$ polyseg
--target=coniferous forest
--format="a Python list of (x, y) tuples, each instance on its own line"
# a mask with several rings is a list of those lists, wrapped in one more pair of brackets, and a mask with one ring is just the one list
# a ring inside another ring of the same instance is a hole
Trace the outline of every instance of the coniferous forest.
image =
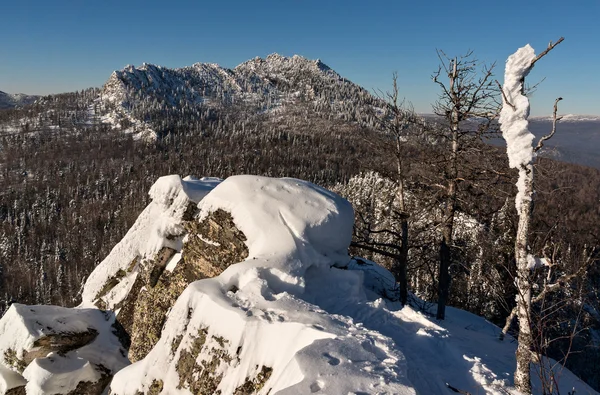
[[(0, 310), (4, 313), (11, 303), (77, 305), (84, 280), (124, 235), (149, 201), (148, 189), (160, 176), (170, 174), (221, 177), (244, 174), (302, 178), (333, 190), (353, 202), (356, 219), (353, 252), (387, 266), (397, 278), (402, 276), (396, 263), (399, 235), (405, 222), (408, 230), (405, 268), (409, 302), (428, 312), (427, 304), (438, 301), (439, 246), (443, 225), (451, 141), (444, 137), (445, 119), (416, 121), (411, 137), (399, 147), (386, 141), (386, 98), (377, 98), (355, 85), (331, 75), (332, 71), (319, 63), (318, 67), (329, 79), (316, 79), (310, 68), (290, 68), (260, 85), (244, 68), (232, 79), (248, 78), (242, 94), (232, 89), (233, 82), (220, 81), (203, 89), (202, 100), (191, 94), (189, 83), (178, 83), (179, 74), (152, 66), (145, 75), (134, 68), (110, 79), (107, 87), (39, 98), (32, 104), (0, 110)], [(600, 355), (598, 337), (600, 328), (600, 170), (554, 160), (542, 155), (535, 162), (537, 184), (529, 253), (548, 263), (534, 274), (534, 338), (538, 353), (560, 360), (596, 389), (600, 389)], [(493, 125), (485, 133), (467, 133), (456, 179), (456, 212), (450, 254), (448, 304), (481, 315), (511, 333), (516, 324), (507, 323), (516, 302), (514, 246), (517, 215), (514, 205), (516, 171), (509, 169), (504, 148), (489, 143), (489, 136), (498, 132)], [(398, 207), (398, 164), (402, 162), (403, 206)], [(123, 83), (121, 105), (102, 97), (115, 95), (116, 83)], [(156, 135), (150, 139), (137, 132), (148, 129)], [(561, 285), (547, 292), (545, 286), (558, 281)], [(206, 82), (206, 69), (194, 77)]]

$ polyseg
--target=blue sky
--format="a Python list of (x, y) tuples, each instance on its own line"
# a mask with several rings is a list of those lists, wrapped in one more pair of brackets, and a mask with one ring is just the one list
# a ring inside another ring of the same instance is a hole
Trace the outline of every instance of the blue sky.
[(481, 61), (498, 62), (497, 75), (501, 81), (505, 59), (518, 48), (529, 43), (540, 53), (550, 41), (564, 35), (565, 41), (535, 67), (528, 81), (533, 83), (547, 77), (532, 98), (532, 114), (537, 115), (549, 114), (555, 97), (565, 97), (560, 112), (600, 115), (600, 24), (600, 0), (561, 1), (549, 0), (455, 1), (332, 1), (296, 0), (260, 1), (129, 1), (21, 0), (3, 3), (0, 19), (0, 90), (13, 93), (43, 94), (70, 91), (103, 84), (112, 71), (128, 64), (154, 63), (170, 67), (180, 67), (199, 62), (214, 62), (230, 68), (250, 58), (275, 52), (285, 55), (299, 54), (309, 58), (319, 58), (343, 76), (369, 89), (388, 89), (393, 71), (398, 71), (401, 95), (411, 102), (418, 112), (429, 112), (438, 92), (430, 77), (438, 65), (436, 47), (454, 56), (472, 49)]

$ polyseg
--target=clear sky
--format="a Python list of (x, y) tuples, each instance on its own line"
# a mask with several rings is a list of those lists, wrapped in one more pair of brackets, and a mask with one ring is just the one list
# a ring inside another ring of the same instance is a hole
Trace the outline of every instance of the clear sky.
[(518, 48), (530, 42), (539, 54), (549, 43), (564, 35), (565, 41), (535, 67), (527, 82), (533, 83), (547, 77), (532, 98), (532, 115), (549, 115), (555, 97), (565, 97), (560, 112), (600, 115), (600, 0), (538, 0), (464, 1), (460, 0), (430, 1), (377, 0), (363, 1), (296, 0), (162, 1), (21, 0), (3, 2), (0, 16), (0, 90), (12, 93), (46, 94), (70, 91), (103, 84), (113, 70), (145, 62), (180, 68), (198, 62), (213, 62), (229, 68), (251, 58), (276, 52), (286, 56), (297, 54), (314, 59), (319, 58), (343, 76), (369, 89), (388, 89), (393, 71), (398, 71), (401, 94), (420, 112), (429, 112), (438, 92), (430, 77), (437, 65), (436, 47), (451, 55), (459, 55), (471, 49), (481, 61), (498, 62), (497, 79), (502, 80), (504, 60)]

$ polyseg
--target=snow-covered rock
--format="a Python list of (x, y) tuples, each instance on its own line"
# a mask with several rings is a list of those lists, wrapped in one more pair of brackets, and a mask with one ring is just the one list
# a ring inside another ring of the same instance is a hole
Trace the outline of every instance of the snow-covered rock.
[(129, 292), (138, 275), (140, 266), (147, 260), (153, 260), (160, 251), (165, 247), (179, 252), (182, 247), (182, 239), (185, 232), (183, 222), (185, 218), (190, 219), (193, 213), (189, 213), (201, 199), (222, 180), (214, 178), (203, 178), (198, 180), (191, 177), (183, 179), (176, 175), (162, 177), (154, 184), (149, 193), (153, 200), (140, 215), (132, 227), (124, 237), (90, 275), (86, 281), (82, 296), (82, 306), (90, 307), (95, 305), (102, 308), (117, 310)]
[(25, 389), (26, 381), (21, 374), (7, 368), (0, 364), (0, 393), (8, 395), (25, 395)]
[[(342, 270), (352, 268), (347, 253), (353, 227), (353, 210), (349, 203), (335, 194), (310, 183), (293, 179), (275, 179), (251, 176), (237, 176), (226, 179), (200, 202), (197, 222), (201, 224), (219, 213), (227, 213), (241, 234), (248, 251), (246, 258), (225, 268), (218, 276), (197, 281), (188, 286), (170, 311), (159, 340), (146, 357), (120, 372), (111, 383), (111, 391), (116, 394), (151, 393), (160, 389), (165, 393), (249, 393), (347, 393), (351, 392), (382, 393), (414, 393), (402, 367), (403, 357), (386, 337), (353, 324), (351, 319), (330, 315), (313, 302), (319, 298), (320, 290), (312, 285), (321, 277), (331, 280), (331, 289), (344, 290), (349, 299), (365, 299), (364, 271)], [(200, 238), (206, 247), (223, 242), (207, 232), (211, 227), (201, 227)], [(193, 236), (190, 232), (182, 250), (183, 260), (187, 255), (186, 245)]]
[[(133, 361), (143, 358), (158, 340), (167, 313), (186, 286), (197, 279), (217, 275), (216, 268), (226, 263), (225, 254), (216, 254), (208, 249), (196, 248), (196, 229), (186, 229), (193, 219), (197, 203), (222, 180), (213, 178), (203, 178), (199, 180), (189, 177), (182, 179), (176, 175), (160, 177), (150, 190), (152, 201), (139, 217), (125, 237), (115, 247), (108, 256), (90, 275), (84, 287), (82, 306), (94, 306), (115, 311), (119, 321), (131, 336), (131, 344), (128, 356)], [(188, 245), (187, 259), (182, 260), (183, 239), (190, 232), (193, 239)], [(221, 259), (213, 264), (205, 264), (206, 260), (197, 259), (201, 255), (211, 261)], [(226, 253), (233, 252), (230, 247)]]
[[(101, 394), (113, 374), (129, 364), (126, 354), (128, 345), (128, 336), (115, 320), (114, 314), (96, 309), (76, 309), (53, 306), (28, 306), (14, 303), (0, 321), (0, 352), (2, 356), (1, 385), (6, 390), (26, 385), (27, 394), (48, 394), (69, 393), (77, 389), (77, 393), (86, 394)], [(9, 368), (13, 373), (5, 371)]]
[[(110, 390), (112, 394), (362, 394), (385, 394), (446, 393), (449, 385), (471, 393), (516, 394), (510, 376), (514, 369), (514, 343), (497, 341), (498, 328), (479, 317), (449, 307), (446, 321), (434, 323), (425, 315), (391, 300), (396, 290), (393, 276), (374, 262), (347, 256), (354, 216), (351, 205), (336, 194), (305, 181), (239, 175), (225, 180), (184, 178), (169, 176), (159, 179), (150, 191), (152, 201), (123, 239), (91, 275), (85, 286), (82, 305), (75, 309), (46, 306), (13, 305), (0, 322), (0, 389), (10, 394), (85, 394), (101, 394), (113, 374)], [(566, 369), (555, 374), (562, 392), (576, 388), (579, 393), (595, 393)], [(115, 319), (115, 314), (133, 341), (126, 355), (126, 335)]]

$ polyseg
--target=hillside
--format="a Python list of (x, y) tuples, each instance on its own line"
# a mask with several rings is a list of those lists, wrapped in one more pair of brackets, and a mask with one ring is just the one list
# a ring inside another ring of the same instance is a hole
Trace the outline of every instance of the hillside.
[[(152, 139), (171, 133), (198, 128), (208, 121), (223, 122), (227, 119), (239, 122), (238, 128), (258, 117), (275, 119), (296, 117), (298, 108), (304, 108), (315, 116), (329, 121), (333, 118), (345, 122), (355, 122), (363, 126), (375, 126), (374, 116), (384, 103), (368, 91), (343, 77), (319, 60), (312, 60), (296, 55), (289, 57), (272, 54), (264, 58), (257, 57), (230, 69), (211, 63), (197, 63), (187, 67), (173, 69), (145, 63), (140, 66), (129, 66), (113, 72), (101, 89), (92, 89), (71, 94), (51, 95), (42, 98), (36, 107), (10, 113), (0, 113), (0, 134), (51, 129), (55, 130), (97, 127), (124, 131), (138, 138)], [(600, 169), (600, 160), (595, 150), (600, 142), (600, 117), (568, 114), (561, 119), (556, 136), (547, 143), (542, 155), (558, 160)], [(0, 92), (0, 109), (12, 109), (35, 102), (40, 96), (12, 95)], [(530, 122), (532, 132), (539, 137), (548, 133), (551, 128), (551, 120), (547, 117), (531, 117)], [(496, 139), (491, 143), (503, 146), (503, 140)], [(426, 118), (436, 118), (428, 114), (422, 114)]]

